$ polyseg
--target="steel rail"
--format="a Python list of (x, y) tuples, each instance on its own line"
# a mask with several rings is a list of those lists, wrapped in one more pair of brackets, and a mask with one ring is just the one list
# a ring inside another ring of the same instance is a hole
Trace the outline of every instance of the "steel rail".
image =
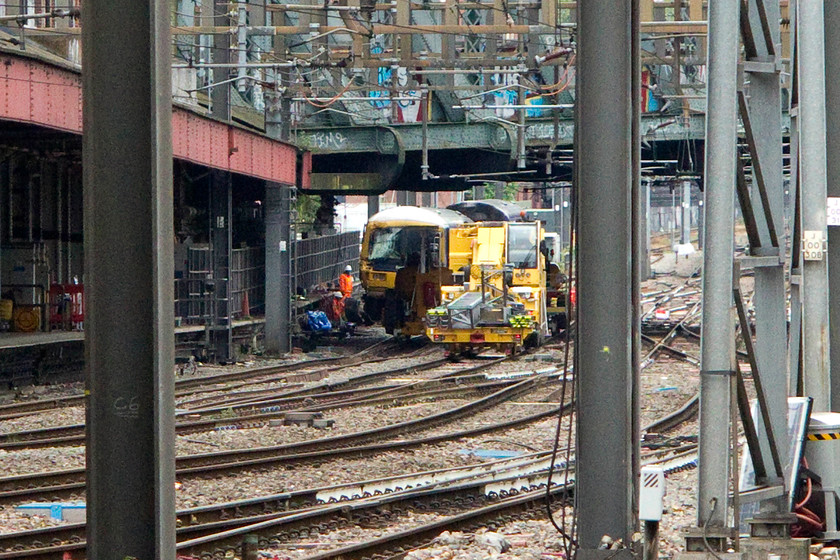
[[(407, 440), (362, 444), (367, 442), (385, 439), (391, 435), (400, 435), (410, 431), (422, 431), (476, 412), (515, 397), (533, 387), (535, 380), (526, 380), (466, 405), (424, 418), (357, 433), (285, 445), (179, 457), (176, 461), (178, 476), (216, 472), (234, 472), (242, 469), (277, 464), (295, 465), (320, 461), (339, 456), (365, 456), (385, 450), (402, 449), (506, 429), (536, 421), (558, 412), (556, 407), (511, 421), (473, 429)], [(85, 469), (81, 468), (12, 476), (0, 478), (0, 502), (8, 502), (24, 497), (32, 499), (65, 499), (84, 488)]]
[(677, 410), (643, 428), (643, 433), (665, 433), (673, 429), (697, 415), (699, 408), (699, 392), (692, 397), (682, 406)]
[[(345, 368), (346, 364), (341, 361), (348, 361), (357, 360), (365, 350), (350, 356), (307, 360), (296, 363), (249, 369), (238, 372), (188, 378), (176, 379), (176, 389), (184, 390), (192, 387), (221, 382), (239, 380), (271, 375), (308, 367), (338, 362)], [(0, 421), (12, 419), (38, 412), (73, 406), (82, 406), (85, 402), (86, 397), (82, 394), (65, 396), (0, 405)], [(374, 361), (382, 361), (377, 356)], [(177, 392), (175, 396), (186, 394)]]
[[(298, 404), (310, 404), (304, 410), (315, 408), (334, 408), (363, 402), (371, 396), (398, 396), (415, 384), (334, 391), (337, 386), (360, 385), (389, 376), (420, 371), (439, 365), (447, 360), (435, 360), (424, 364), (417, 364), (356, 377), (343, 384), (333, 384), (276, 393), (274, 399), (241, 403), (235, 405), (197, 410), (183, 410), (176, 412), (176, 416), (190, 418), (196, 415), (210, 416), (209, 419), (181, 422), (176, 428), (177, 433), (184, 434), (250, 422), (258, 423), (264, 420), (283, 417), (285, 411), (296, 409)], [(84, 423), (33, 430), (0, 434), (0, 449), (10, 449), (81, 444), (84, 440)], [(436, 378), (417, 382), (437, 380), (442, 383), (453, 382), (465, 377), (468, 373), (481, 371), (500, 363), (502, 359), (446, 373)], [(229, 417), (230, 412), (237, 415), (233, 418)], [(350, 394), (356, 398), (347, 398)], [(319, 389), (326, 392), (317, 393)]]
[[(315, 529), (323, 530), (365, 519), (379, 519), (384, 508), (393, 513), (406, 510), (437, 511), (466, 506), (472, 507), (521, 490), (531, 490), (545, 486), (550, 458), (546, 452), (520, 458), (447, 470), (450, 476), (437, 472), (423, 473), (427, 478), (414, 487), (407, 486), (406, 475), (375, 481), (307, 490), (255, 499), (180, 511), (177, 517), (179, 548), (189, 552), (206, 552), (209, 543), (216, 547), (236, 547), (243, 534), (257, 534), (274, 539), (295, 537)], [(85, 523), (78, 523), (62, 526), (31, 530), (0, 536), (0, 559), (10, 558), (51, 559), (57, 554), (85, 548), (84, 535)], [(384, 489), (373, 494), (357, 493), (365, 485)], [(327, 496), (342, 496), (340, 500), (326, 502)], [(58, 543), (51, 546), (43, 543)]]
[[(470, 528), (458, 524), (479, 516), (477, 523), (486, 525), (486, 519), (497, 521), (500, 515), (510, 515), (495, 507), (536, 496), (535, 504), (540, 504), (545, 492), (532, 492), (520, 498), (518, 492), (544, 488), (548, 477), (536, 467), (548, 460), (548, 453), (540, 452), (518, 458), (442, 471), (432, 471), (358, 483), (350, 483), (326, 488), (307, 490), (187, 510), (179, 512), (179, 552), (195, 554), (227, 552), (235, 550), (245, 534), (258, 534), (263, 545), (305, 536), (311, 532), (337, 529), (341, 523), (357, 523), (361, 519), (380, 521), (381, 510), (400, 512), (399, 502), (411, 499), (415, 509), (431, 502), (434, 511), (441, 511), (440, 503), (447, 499), (435, 485), (471, 479), (471, 482), (444, 489), (447, 494), (453, 494), (457, 505), (482, 506), (478, 509), (368, 543), (334, 551), (317, 557), (367, 558), (391, 546), (404, 551), (406, 547), (430, 541), (443, 529)], [(65, 552), (84, 549), (83, 535), (84, 523), (71, 526), (33, 530), (0, 537), (0, 550), (15, 548), (10, 556), (0, 552), (0, 558), (54, 559)], [(665, 452), (669, 457), (652, 461), (667, 467), (669, 473), (696, 466), (696, 450), (681, 453)], [(345, 501), (383, 493), (390, 495), (385, 498), (364, 501), (348, 506)], [(495, 498), (509, 496), (515, 496), (490, 506), (483, 505), (488, 497)], [(31, 546), (48, 541), (54, 543), (69, 543), (32, 550)], [(480, 488), (484, 490), (464, 499), (463, 490)], [(315, 503), (342, 502), (331, 508), (315, 508)], [(573, 489), (573, 478), (571, 486), (558, 486), (551, 493)], [(496, 479), (491, 483), (478, 477), (483, 474)], [(486, 518), (481, 517), (489, 511), (501, 512)], [(654, 452), (647, 457), (660, 456), (663, 452)], [(380, 512), (369, 516), (366, 511)], [(409, 491), (417, 487), (424, 487), (418, 491)], [(505, 479), (504, 472), (512, 473)], [(329, 517), (337, 511), (338, 517)]]
[[(342, 400), (329, 399), (330, 395), (321, 403), (313, 403), (308, 406), (294, 410), (304, 412), (318, 412), (332, 409), (365, 406), (371, 406), (385, 402), (408, 402), (433, 396), (448, 396), (456, 394), (460, 398), (501, 388), (512, 384), (513, 380), (506, 380), (484, 383), (479, 382), (484, 376), (469, 376), (468, 379), (457, 378), (460, 382), (457, 387), (429, 389), (406, 393), (392, 393), (381, 397), (382, 390), (373, 393), (374, 398), (360, 397)], [(84, 424), (35, 430), (27, 432), (15, 432), (0, 435), (0, 449), (8, 450), (66, 446), (73, 445), (82, 446), (85, 442)], [(176, 425), (176, 434), (181, 435), (227, 429), (242, 429), (262, 427), (274, 419), (283, 419), (290, 410), (274, 411), (228, 418), (198, 420), (183, 422)], [(305, 399), (294, 399), (299, 403)]]
[[(331, 389), (356, 387), (390, 376), (414, 373), (438, 367), (449, 363), (446, 358), (438, 358), (429, 361), (381, 371), (372, 372), (339, 381), (329, 382), (327, 386)], [(273, 399), (301, 395), (310, 395), (321, 390), (323, 386), (306, 387), (295, 390), (277, 390), (269, 391), (262, 395), (244, 398), (237, 402), (222, 398), (218, 404), (190, 409), (191, 412), (199, 412), (204, 413), (246, 407), (260, 403), (264, 403)], [(327, 378), (336, 371), (333, 367), (328, 370), (295, 374), (299, 377), (307, 377), (306, 381), (319, 381)]]
[(644, 334), (641, 334), (642, 341), (656, 346), (660, 350), (664, 350), (676, 357), (693, 365), (699, 366), (700, 362), (698, 358), (674, 347), (667, 344), (661, 341), (657, 341), (651, 337)]

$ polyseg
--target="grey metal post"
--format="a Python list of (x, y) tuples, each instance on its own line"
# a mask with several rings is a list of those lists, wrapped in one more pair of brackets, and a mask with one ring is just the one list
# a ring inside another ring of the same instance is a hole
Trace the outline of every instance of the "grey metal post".
[[(840, 60), (836, 55), (840, 46), (840, 35), (836, 31), (840, 25), (840, 2), (825, 2), (825, 28), (827, 32), (825, 36), (826, 114), (826, 150), (832, 157), (827, 158), (827, 196), (832, 197), (840, 197)], [(829, 267), (828, 287), (830, 299), (834, 302), (829, 311), (830, 369), (833, 373), (831, 381), (831, 411), (840, 412), (840, 305), (836, 304), (840, 296), (840, 229), (834, 226), (828, 228), (828, 261), (834, 265)]]
[(280, 354), (291, 351), (291, 303), (293, 295), (291, 281), (291, 231), (290, 216), (292, 187), (275, 183), (267, 182), (265, 200), (265, 224), (266, 246), (265, 269), (266, 279), (265, 283), (266, 327), (265, 343), (267, 352)]
[(397, 206), (403, 206), (408, 205), (407, 198), (407, 191), (398, 190), (396, 193), (396, 202)]
[(697, 526), (722, 529), (726, 525), (728, 505), (730, 453), (729, 435), (729, 413), (731, 401), (730, 377), (733, 369), (731, 349), (734, 343), (733, 305), (732, 290), (734, 238), (734, 187), (736, 180), (736, 85), (739, 48), (739, 0), (719, 0), (710, 4), (709, 15), (708, 84), (707, 88), (705, 216), (702, 314), (699, 464), (699, 485)]
[[(214, 117), (225, 121), (230, 120), (230, 82), (210, 88), (211, 106), (211, 112)], [(231, 59), (231, 36), (227, 34), (213, 34), (212, 39), (213, 48), (211, 52), (212, 61), (218, 63), (229, 63)], [(232, 70), (228, 68), (217, 68), (212, 71), (212, 82), (221, 84), (229, 79)], [(224, 10), (220, 10), (221, 15), (215, 15), (212, 20), (215, 26), (231, 26), (231, 18)], [(217, 10), (213, 9), (211, 14), (217, 14)]]
[(644, 208), (642, 215), (644, 225), (642, 229), (643, 235), (643, 244), (642, 273), (641, 280), (650, 278), (652, 274), (650, 260), (651, 238), (651, 219), (650, 215), (651, 203), (651, 180), (645, 180), (643, 184)]
[(173, 209), (169, 1), (112, 0), (87, 3), (82, 26), (84, 55), (83, 94), (84, 230), (86, 299), (86, 389), (89, 393), (86, 414), (87, 557), (96, 560), (119, 558), (175, 558), (174, 364)]
[(482, 182), (481, 184), (477, 184), (473, 187), (474, 191), (474, 200), (481, 200), (485, 198), (485, 186)]
[(631, 297), (631, 185), (632, 181), (631, 36), (631, 3), (591, 0), (578, 4), (578, 65), (577, 100), (586, 100), (576, 105), (576, 127), (575, 158), (579, 184), (578, 215), (579, 236), (578, 267), (578, 330), (576, 364), (580, 390), (577, 424), (578, 454), (576, 501), (580, 531), (580, 553), (589, 558), (598, 557), (597, 548), (603, 535), (626, 539), (632, 534), (635, 524), (634, 502), (636, 478), (633, 468), (631, 329), (631, 310), (627, 303)]
[(428, 208), (432, 206), (432, 193), (430, 192), (423, 192), (421, 196), (422, 206)]
[(368, 218), (379, 212), (380, 206), (380, 199), (379, 195), (369, 195), (367, 198), (367, 212)]
[(416, 192), (414, 191), (404, 191), (405, 193), (405, 204), (409, 206), (416, 206)]
[[(798, 19), (799, 111), (802, 233), (804, 238), (813, 235), (819, 243), (826, 238), (826, 137), (824, 25), (822, 0), (811, 0), (799, 4)], [(812, 257), (805, 256), (802, 268), (801, 294), (803, 313), (803, 369), (805, 394), (814, 398), (813, 410), (818, 412), (830, 410), (829, 345), (828, 335), (829, 320), (827, 260), (824, 255), (817, 260), (812, 251)], [(803, 243), (803, 250), (808, 251), (807, 243)]]
[[(632, 260), (631, 289), (632, 315), (631, 334), (632, 397), (631, 401), (632, 437), (632, 473), (641, 472), (641, 450), (640, 446), (641, 436), (641, 357), (642, 353), (641, 336), (641, 283), (644, 275), (645, 241), (643, 237), (646, 229), (643, 223), (644, 210), (643, 203), (644, 197), (641, 176), (641, 144), (640, 140), (641, 118), (641, 47), (640, 24), (640, 0), (631, 0), (631, 105), (632, 109), (631, 132), (631, 159), (632, 167), (631, 190), (631, 242)], [(639, 485), (635, 485), (631, 510), (635, 514), (639, 508)]]
[(504, 192), (506, 183), (502, 181), (495, 181), (494, 184), (494, 197), (497, 199), (504, 199)]
[(686, 180), (682, 182), (681, 199), (681, 229), (680, 244), (687, 244), (691, 242), (691, 238), (690, 234), (691, 230), (691, 181)]
[[(779, 255), (780, 259), (772, 266), (759, 266), (755, 268), (755, 286), (754, 295), (756, 343), (756, 356), (766, 400), (781, 462), (785, 464), (787, 453), (786, 437), (787, 429), (787, 379), (786, 356), (787, 325), (784, 262), (785, 243), (783, 235), (784, 191), (782, 164), (781, 72), (748, 72), (749, 80), (749, 105), (750, 118), (775, 230), (779, 233), (781, 249), (772, 247), (764, 212), (758, 212), (756, 217), (762, 242), (762, 251), (752, 251), (757, 255)], [(749, 5), (751, 26), (755, 37), (763, 37), (756, 0), (750, 0)], [(779, 1), (763, 3), (769, 21), (778, 21), (780, 17)], [(780, 26), (770, 26), (775, 56), (780, 58)], [(766, 439), (762, 437), (762, 451), (766, 464), (772, 465), (772, 456)], [(763, 39), (755, 43), (759, 57), (770, 57)], [(764, 435), (764, 426), (760, 423), (760, 433)]]
[[(702, 196), (698, 201), (698, 249), (702, 250), (704, 247), (703, 243), (705, 227), (704, 228), (705, 221), (704, 202)], [(649, 240), (648, 242), (648, 248), (650, 245)]]
[[(802, 395), (801, 385), (802, 315), (801, 281), (802, 275), (801, 232), (801, 206), (799, 166), (799, 102), (797, 88), (791, 88), (789, 112), (790, 116), (790, 176), (788, 189), (790, 193), (788, 212), (791, 233), (790, 280), (790, 321), (788, 347), (789, 394), (798, 396)], [(791, 29), (797, 29), (797, 5), (793, 4), (790, 9)], [(793, 65), (791, 79), (793, 84), (797, 86), (798, 78), (797, 65)], [(796, 58), (796, 46), (793, 57)]]
[(211, 220), (210, 229), (212, 269), (214, 285), (212, 289), (212, 299), (215, 305), (212, 311), (213, 323), (210, 327), (216, 360), (223, 363), (230, 361), (233, 357), (232, 322), (233, 318), (231, 285), (232, 231), (232, 193), (231, 176), (228, 172), (213, 170), (210, 174)]

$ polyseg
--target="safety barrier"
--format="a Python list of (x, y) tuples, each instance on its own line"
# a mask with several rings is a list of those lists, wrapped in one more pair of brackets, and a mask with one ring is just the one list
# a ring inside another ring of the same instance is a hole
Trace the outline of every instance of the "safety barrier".
[(294, 252), (293, 275), (297, 288), (309, 291), (320, 286), (337, 285), (338, 278), (346, 265), (351, 265), (357, 273), (360, 254), (360, 231), (349, 231), (330, 235), (314, 237), (295, 241)]
[(49, 291), (49, 320), (51, 330), (83, 330), (85, 314), (84, 284), (51, 284)]

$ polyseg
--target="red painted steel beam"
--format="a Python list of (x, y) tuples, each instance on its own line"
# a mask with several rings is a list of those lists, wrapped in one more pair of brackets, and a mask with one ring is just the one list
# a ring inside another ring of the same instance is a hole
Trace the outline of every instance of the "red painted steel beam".
[[(296, 184), (297, 150), (294, 146), (271, 139), (263, 135), (204, 117), (184, 108), (175, 106), (173, 110), (173, 154), (175, 158), (218, 169), (279, 183)], [(34, 58), (4, 53), (0, 55), (0, 119), (27, 123), (77, 134), (82, 134), (82, 110), (81, 77), (78, 72)]]

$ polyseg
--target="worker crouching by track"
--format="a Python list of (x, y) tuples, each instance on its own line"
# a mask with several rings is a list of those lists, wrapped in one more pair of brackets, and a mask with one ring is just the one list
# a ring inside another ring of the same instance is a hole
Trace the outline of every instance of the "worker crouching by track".
[(300, 343), (304, 351), (310, 351), (314, 349), (320, 340), (329, 337), (342, 339), (355, 333), (357, 325), (363, 324), (368, 325), (373, 324), (360, 308), (359, 301), (353, 297), (354, 280), (352, 267), (347, 265), (339, 278), (338, 291), (328, 292), (318, 300), (308, 305), (305, 314), (300, 318), (299, 325), (303, 336)]

